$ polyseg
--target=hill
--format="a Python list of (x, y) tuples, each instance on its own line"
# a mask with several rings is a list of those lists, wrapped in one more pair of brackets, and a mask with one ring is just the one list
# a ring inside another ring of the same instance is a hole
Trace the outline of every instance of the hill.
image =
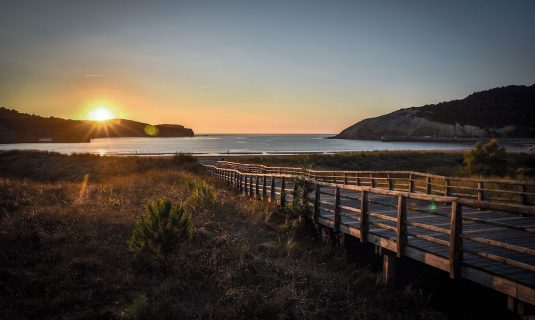
[(512, 138), (535, 137), (535, 85), (527, 86), (516, 86), (512, 85), (474, 93), (463, 99), (422, 106), (403, 109), (381, 116), (363, 120), (344, 130), (335, 137), (343, 139), (400, 140), (413, 140), (428, 139), (445, 140), (465, 138)]
[(146, 123), (123, 119), (115, 119), (103, 122), (80, 120), (70, 120), (53, 117), (48, 118), (34, 115), (27, 114), (5, 108), (0, 108), (0, 143), (20, 143), (43, 142), (88, 142), (92, 139), (98, 138), (117, 137), (188, 137), (194, 135), (194, 131), (181, 125), (168, 124), (164, 124), (153, 126)]

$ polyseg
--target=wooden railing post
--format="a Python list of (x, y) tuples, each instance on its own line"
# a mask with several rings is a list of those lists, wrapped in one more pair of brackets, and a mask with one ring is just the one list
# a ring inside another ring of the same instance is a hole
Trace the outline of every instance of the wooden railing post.
[(320, 213), (320, 188), (321, 188), (319, 184), (316, 184), (315, 187), (314, 207), (313, 216), (313, 220), (314, 224), (318, 224), (319, 223), (318, 220)]
[(262, 188), (262, 200), (265, 201), (267, 196), (267, 183), (266, 179), (267, 177), (264, 173), (263, 177)]
[(254, 192), (255, 190), (253, 185), (254, 181), (254, 176), (252, 176), (250, 177), (249, 192), (249, 197), (254, 197)]
[(407, 234), (407, 224), (406, 201), (406, 197), (402, 195), (398, 195), (397, 214), (397, 257), (401, 257), (405, 255), (405, 248), (408, 239)]
[(373, 175), (374, 174), (370, 173), (371, 185), (372, 188), (375, 188), (376, 184), (376, 182), (374, 178), (373, 179)]
[(390, 174), (387, 174), (387, 178), (388, 190), (392, 190), (392, 182)]
[(477, 184), (477, 196), (478, 200), (484, 200), (484, 189), (483, 191), (484, 186), (482, 181), (478, 181)]
[(335, 195), (334, 204), (334, 232), (338, 233), (340, 230), (341, 217), (340, 212), (341, 214), (340, 203), (340, 189), (339, 187), (335, 187), (335, 192), (334, 197)]
[(432, 192), (432, 190), (431, 177), (427, 176), (426, 179), (426, 194), (431, 194)]
[(445, 196), (449, 196), (450, 194), (450, 180), (449, 178), (445, 178), (444, 183), (444, 194)]
[(358, 174), (356, 174), (356, 179), (355, 183), (358, 187), (359, 186), (361, 185), (360, 180), (360, 176), (359, 178)]
[(270, 187), (270, 202), (273, 203), (276, 201), (276, 178), (275, 176), (271, 176)]
[(526, 192), (527, 192), (527, 188), (526, 185), (520, 185), (520, 193), (521, 191), (520, 198), (520, 203), (523, 205), (528, 205), (528, 198)]
[(451, 215), (450, 238), (449, 252), (450, 270), (450, 278), (454, 279), (458, 277), (460, 272), (460, 267), (462, 259), (463, 253), (463, 247), (461, 233), (462, 235), (462, 207), (457, 201), (452, 202)]
[(410, 173), (409, 176), (409, 188), (408, 192), (411, 193), (415, 192), (414, 191), (414, 181), (412, 173)]
[(293, 182), (292, 199), (292, 206), (296, 207), (298, 203), (297, 194), (297, 184), (295, 180), (295, 178)]
[(233, 188), (236, 189), (237, 189), (237, 178), (238, 174), (237, 172), (233, 172)]
[(347, 185), (348, 183), (347, 173), (345, 171), (344, 173), (344, 184)]
[(368, 218), (369, 220), (368, 211), (368, 195), (367, 191), (362, 191), (361, 196), (361, 204), (360, 208), (361, 210), (360, 223), (361, 243), (365, 243), (368, 241), (367, 238), (368, 231), (369, 227)]
[(285, 206), (286, 199), (285, 186), (285, 177), (282, 177), (281, 180), (281, 184), (280, 201), (280, 206), (281, 208)]
[(256, 179), (255, 194), (255, 199), (257, 199), (258, 200), (260, 195), (259, 190), (260, 183), (259, 180), (260, 179), (259, 175), (256, 175)]

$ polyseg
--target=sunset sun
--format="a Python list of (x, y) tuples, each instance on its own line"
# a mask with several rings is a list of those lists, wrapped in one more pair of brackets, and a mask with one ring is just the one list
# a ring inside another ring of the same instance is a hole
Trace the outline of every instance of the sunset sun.
[(89, 112), (89, 119), (92, 120), (99, 121), (101, 122), (109, 120), (115, 117), (114, 113), (108, 108), (105, 106), (98, 106)]

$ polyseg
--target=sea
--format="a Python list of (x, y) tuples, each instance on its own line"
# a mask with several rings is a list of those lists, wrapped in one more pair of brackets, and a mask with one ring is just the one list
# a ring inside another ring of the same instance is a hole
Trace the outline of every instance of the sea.
[(463, 150), (471, 147), (473, 145), (452, 143), (428, 142), (389, 142), (361, 140), (328, 139), (333, 135), (323, 134), (206, 134), (193, 137), (165, 138), (152, 137), (148, 138), (110, 138), (94, 139), (87, 143), (38, 143), (0, 144), (0, 150), (32, 150), (51, 151), (65, 154), (82, 153), (87, 153), (103, 155), (166, 155), (180, 153), (212, 155), (274, 154), (329, 153), (356, 151), (393, 150)]

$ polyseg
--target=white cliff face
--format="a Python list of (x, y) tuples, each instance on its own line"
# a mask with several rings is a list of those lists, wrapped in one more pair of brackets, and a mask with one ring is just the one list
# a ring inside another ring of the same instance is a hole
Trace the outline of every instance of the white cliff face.
[[(435, 122), (416, 115), (417, 110), (413, 109), (404, 109), (382, 116), (374, 118), (366, 119), (342, 131), (336, 138), (353, 139), (379, 139), (386, 137), (406, 138), (411, 137), (417, 138), (430, 137), (440, 138), (483, 137), (488, 135), (486, 130), (472, 125), (450, 124)], [(515, 129), (514, 125), (494, 130), (500, 133), (506, 133)]]

